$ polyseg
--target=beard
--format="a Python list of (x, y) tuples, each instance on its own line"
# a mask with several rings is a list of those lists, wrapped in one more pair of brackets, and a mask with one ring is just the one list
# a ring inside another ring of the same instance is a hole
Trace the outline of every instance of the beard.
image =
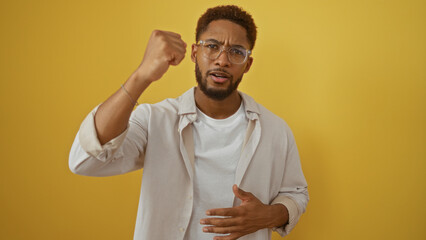
[[(220, 101), (223, 100), (232, 94), (238, 87), (242, 79), (243, 75), (241, 75), (241, 76), (237, 81), (233, 82), (233, 78), (232, 75), (229, 81), (230, 83), (227, 89), (219, 89), (209, 88), (207, 85), (207, 78), (209, 70), (206, 74), (206, 77), (203, 78), (202, 74), (199, 68), (197, 62), (195, 65), (195, 73), (197, 82), (200, 89), (206, 96), (214, 100)], [(225, 72), (227, 73), (225, 69), (217, 68), (210, 71), (220, 71)]]

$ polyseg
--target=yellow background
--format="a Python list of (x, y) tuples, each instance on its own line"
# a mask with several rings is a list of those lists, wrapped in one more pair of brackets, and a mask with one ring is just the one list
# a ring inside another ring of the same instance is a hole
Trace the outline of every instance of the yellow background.
[[(299, 0), (267, 1), (242, 0), (232, 2), (242, 6), (253, 15), (258, 27), (258, 38), (254, 51), (254, 66), (244, 78), (240, 89), (286, 120), (295, 133), (311, 198), (307, 211), (287, 240), (295, 240), (426, 239), (426, 173), (426, 1), (404, 0)], [(194, 43), (195, 22), (207, 7), (230, 1), (197, 0), (165, 1), (91, 1), (85, 0), (63, 1), (48, 0), (28, 1), (1, 1), (0, 6), (0, 81), (1, 138), (0, 182), (0, 239), (88, 239), (132, 239), (142, 171), (109, 178), (93, 178), (74, 175), (68, 170), (68, 153), (81, 121), (90, 110), (116, 90), (140, 63), (150, 32), (155, 28), (179, 32), (188, 44)], [(153, 103), (168, 97), (176, 97), (195, 84), (193, 64), (188, 55), (179, 66), (171, 68), (161, 81), (153, 85), (138, 101)]]

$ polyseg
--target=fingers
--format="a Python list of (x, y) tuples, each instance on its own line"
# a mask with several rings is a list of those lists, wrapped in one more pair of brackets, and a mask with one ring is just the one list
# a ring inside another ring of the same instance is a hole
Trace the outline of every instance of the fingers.
[(200, 224), (205, 225), (211, 225), (219, 227), (224, 227), (235, 226), (238, 224), (238, 220), (234, 218), (206, 218), (200, 220)]
[(160, 43), (163, 44), (163, 47), (166, 46), (174, 47), (176, 50), (180, 50), (182, 52), (186, 52), (186, 49), (187, 45), (181, 38), (180, 34), (175, 33), (166, 31), (154, 30), (152, 34), (151, 38)]
[[(177, 38), (181, 38), (181, 35), (177, 33), (169, 31), (161, 31), (163, 32), (169, 35)], [(155, 31), (159, 31), (161, 30), (153, 30)]]
[(236, 197), (244, 201), (247, 200), (249, 200), (252, 196), (253, 195), (249, 192), (246, 192), (241, 189), (235, 184), (234, 183), (232, 190), (233, 188), (233, 192)]
[(241, 199), (241, 197), (240, 190), (236, 184), (234, 184), (232, 188), (233, 190), (234, 195), (238, 198)]
[(181, 35), (179, 34), (167, 31), (154, 30), (152, 33), (145, 51), (144, 57), (137, 71), (139, 76), (143, 76), (143, 78), (147, 79), (151, 82), (160, 79), (163, 75), (168, 69), (170, 65), (177, 65), (184, 59), (186, 52), (187, 44), (181, 39)]
[(182, 40), (180, 35), (176, 33), (170, 32), (164, 32), (163, 40), (164, 53), (167, 58), (167, 60), (168, 64), (173, 65), (177, 65), (184, 59), (186, 51), (187, 44)]
[(171, 42), (171, 47), (183, 54), (186, 52), (186, 43), (181, 40), (182, 41), (176, 42)]
[(208, 227), (203, 227), (203, 232), (215, 233), (222, 234), (233, 233), (242, 231), (242, 227), (240, 226), (223, 227), (219, 227), (207, 226)]
[(240, 238), (240, 237), (255, 231), (248, 231), (244, 228), (241, 226), (220, 227), (212, 226), (205, 226), (207, 227), (203, 227), (203, 232), (210, 233), (224, 234), (228, 234), (230, 235), (222, 236), (216, 236), (212, 239), (217, 240), (231, 240)]
[(264, 223), (267, 218), (263, 217), (261, 213), (269, 215), (263, 207), (265, 205), (250, 192), (247, 192), (239, 188), (234, 184), (232, 189), (235, 196), (242, 200), (241, 205), (236, 207), (228, 208), (211, 209), (206, 211), (206, 214), (210, 216), (220, 216), (223, 218), (217, 217), (206, 218), (200, 220), (200, 224), (207, 225), (203, 227), (203, 232), (223, 234), (230, 234), (225, 236), (215, 236), (214, 239), (219, 240), (226, 240), (237, 239), (245, 235), (249, 234), (265, 227)]
[(211, 216), (235, 216), (239, 215), (240, 211), (239, 211), (238, 207), (232, 207), (234, 208), (229, 208), (211, 209), (206, 211), (206, 215)]
[(170, 65), (177, 65), (184, 59), (186, 51), (186, 45), (183, 41), (183, 46), (182, 43), (173, 43), (172, 46), (171, 53), (170, 53), (168, 61)]
[(179, 34), (178, 37), (173, 35), (167, 35), (168, 38), (170, 42), (173, 42), (183, 46), (186, 47), (187, 45), (180, 36)]

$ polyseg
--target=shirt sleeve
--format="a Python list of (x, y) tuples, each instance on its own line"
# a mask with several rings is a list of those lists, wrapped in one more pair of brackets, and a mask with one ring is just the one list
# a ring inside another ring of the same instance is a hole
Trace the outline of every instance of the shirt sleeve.
[(131, 119), (126, 129), (118, 136), (103, 145), (99, 142), (95, 126), (94, 117), (98, 108), (97, 107), (89, 113), (82, 123), (71, 148), (69, 159), (69, 167), (72, 172), (80, 175), (93, 176), (109, 176), (121, 174), (139, 169), (143, 167), (144, 153), (144, 147), (147, 141), (146, 135), (146, 130), (140, 122), (135, 119)]
[(290, 232), (295, 226), (299, 219), (301, 215), (300, 211), (299, 210), (295, 201), (288, 197), (284, 196), (278, 196), (278, 197), (274, 199), (271, 205), (276, 204), (282, 204), (287, 208), (289, 216), (289, 219), (287, 224), (283, 226), (279, 227), (274, 227), (272, 230), (277, 232), (278, 233), (283, 237), (289, 234)]
[(271, 204), (275, 204), (279, 203), (285, 205), (289, 214), (289, 223), (281, 227), (273, 228), (273, 230), (280, 234), (283, 237), (289, 234), (291, 230), (295, 227), (301, 216), (305, 212), (307, 204), (309, 200), (309, 196), (307, 188), (307, 183), (302, 170), (300, 159), (294, 137), (290, 129), (288, 127), (287, 142), (287, 152), (285, 161), (286, 163), (283, 178), (278, 196), (273, 200)]
[(98, 139), (97, 133), (95, 125), (94, 117), (98, 108), (97, 106), (85, 119), (82, 123), (79, 132), (78, 139), (82, 148), (90, 155), (95, 157), (102, 162), (106, 162), (109, 157), (114, 154), (124, 141), (126, 134), (128, 130), (128, 125), (123, 133), (103, 145), (101, 145)]

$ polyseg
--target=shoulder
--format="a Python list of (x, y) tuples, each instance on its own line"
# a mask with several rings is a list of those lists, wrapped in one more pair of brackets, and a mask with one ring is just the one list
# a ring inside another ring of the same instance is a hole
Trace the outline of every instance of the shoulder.
[(265, 124), (269, 124), (275, 127), (281, 126), (285, 126), (288, 127), (287, 123), (280, 117), (275, 114), (271, 111), (259, 103), (255, 101), (252, 97), (245, 93), (241, 92), (240, 93), (240, 94), (244, 102), (245, 107), (247, 112), (257, 114), (257, 115), (261, 122)]
[(150, 114), (148, 115), (155, 114), (177, 114), (179, 104), (177, 98), (167, 98), (160, 102), (152, 104), (146, 103), (138, 105), (138, 107), (134, 110), (133, 114), (137, 116), (143, 114), (143, 115)]
[(265, 129), (279, 133), (285, 133), (285, 136), (286, 135), (292, 132), (289, 126), (285, 120), (268, 109), (262, 105), (258, 104), (260, 112), (259, 117), (259, 119), (263, 129)]
[(158, 117), (170, 118), (171, 117), (177, 117), (181, 111), (190, 108), (195, 108), (195, 103), (193, 99), (193, 90), (192, 88), (180, 96), (175, 98), (168, 98), (161, 101), (157, 103), (152, 104), (144, 103), (146, 104), (141, 104), (136, 108), (132, 114), (135, 118), (140, 119), (147, 119), (153, 117), (153, 116)]
[(246, 110), (257, 113), (258, 118), (262, 128), (262, 132), (275, 135), (285, 136), (292, 135), (291, 130), (289, 126), (285, 120), (268, 109), (261, 104), (257, 102), (251, 97), (247, 94), (241, 93), (247, 108)]

